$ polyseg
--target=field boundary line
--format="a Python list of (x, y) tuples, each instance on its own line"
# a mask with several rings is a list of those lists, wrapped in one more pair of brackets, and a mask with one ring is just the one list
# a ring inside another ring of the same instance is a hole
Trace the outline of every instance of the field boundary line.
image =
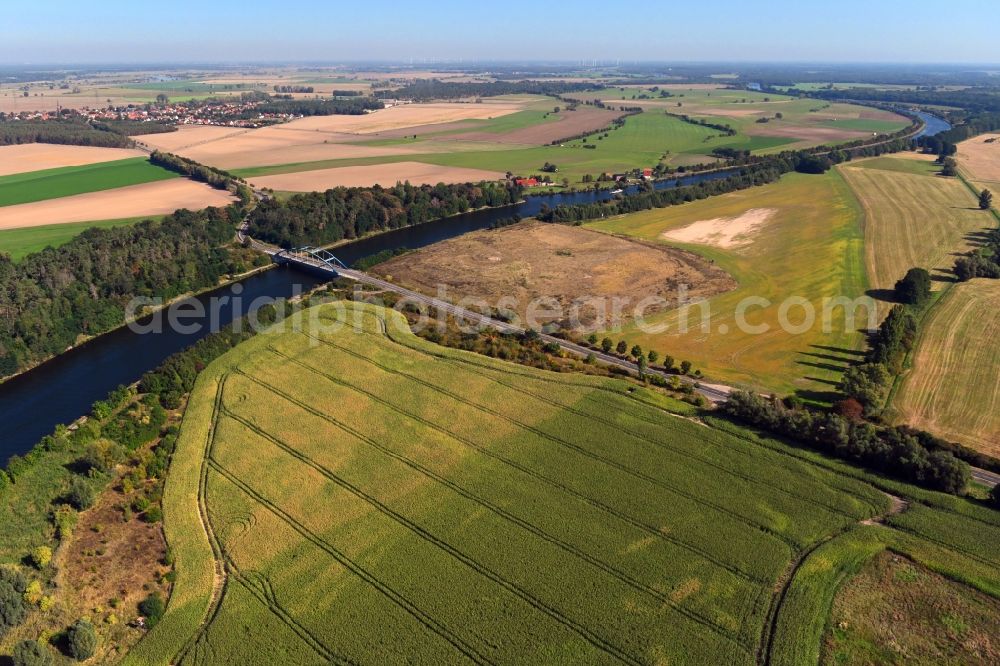
[(219, 378), (214, 399), (209, 429), (200, 466), (198, 492), (198, 513), (202, 528), (209, 540), (213, 555), (213, 587), (208, 607), (202, 620), (197, 629), (188, 640), (176, 657), (179, 664), (188, 654), (205, 636), (208, 628), (217, 615), (224, 597), (228, 578), (224, 555), (220, 544), (211, 525), (206, 499), (208, 466), (215, 440), (225, 385), (230, 373), (226, 372)]
[[(503, 509), (442, 477), (422, 468), (417, 464), (404, 461), (401, 456), (393, 456), (408, 466), (417, 470), (460, 495), (534, 535), (613, 577), (641, 593), (646, 594), (668, 606), (680, 614), (733, 641), (742, 647), (737, 636), (706, 618), (673, 602), (667, 595), (633, 578), (628, 574), (605, 562), (546, 532), (528, 521), (513, 515)], [(448, 543), (394, 510), (315, 460), (285, 443), (274, 435), (227, 410), (226, 414), (270, 442), (374, 507), (397, 522), (405, 521), (409, 530), (416, 528), (444, 544)]]
[(944, 549), (968, 558), (988, 567), (1000, 568), (1000, 562), (993, 561), (980, 555), (970, 552), (959, 547), (954, 544), (949, 544), (933, 536), (918, 531), (913, 527), (889, 520), (887, 526), (918, 538), (926, 540)]
[[(857, 529), (859, 525), (870, 525), (885, 526), (885, 521), (909, 508), (909, 502), (886, 492), (890, 500), (890, 507), (880, 515), (844, 526), (830, 534), (818, 540), (800, 553), (777, 581), (780, 585), (780, 589), (773, 596), (759, 645), (758, 664), (771, 664), (773, 660), (773, 651), (778, 622), (785, 601), (797, 573), (807, 559), (823, 545)], [(894, 500), (900, 500), (897, 504)]]

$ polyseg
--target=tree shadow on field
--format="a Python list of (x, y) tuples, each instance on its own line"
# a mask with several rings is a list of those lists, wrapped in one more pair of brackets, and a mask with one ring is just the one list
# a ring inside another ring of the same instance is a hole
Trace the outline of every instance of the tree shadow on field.
[[(834, 365), (829, 363), (821, 363), (810, 361), (796, 360), (795, 363), (808, 367), (840, 373), (844, 372), (847, 368), (843, 366)], [(806, 378), (810, 380), (814, 378)]]
[(805, 379), (814, 382), (832, 386), (836, 387), (839, 386), (839, 381), (835, 380), (821, 378), (809, 376), (803, 378)]
[(14, 662), (12, 657), (6, 656), (0, 656), (0, 666), (14, 666)]
[[(946, 283), (957, 283), (959, 281), (951, 269), (944, 269), (938, 268), (932, 270), (931, 276), (931, 280), (935, 282)], [(964, 256), (960, 254), (955, 255), (956, 256)]]
[(830, 354), (825, 354), (813, 352), (797, 352), (801, 355), (835, 362), (847, 364), (848, 366), (856, 363), (859, 359), (856, 357), (847, 358)]
[(841, 400), (845, 397), (838, 391), (830, 391), (807, 389), (797, 389), (795, 393), (797, 397), (805, 401), (820, 403), (831, 404)]
[(968, 232), (963, 238), (971, 245), (975, 247), (984, 247), (990, 239), (991, 234), (991, 230), (987, 228), (982, 229), (984, 230)]
[(893, 289), (870, 289), (865, 292), (865, 294), (875, 300), (894, 304), (899, 302), (896, 297), (895, 290)]
[(864, 351), (853, 349), (824, 345), (812, 344), (810, 347), (838, 353), (855, 357), (863, 357), (866, 355)]

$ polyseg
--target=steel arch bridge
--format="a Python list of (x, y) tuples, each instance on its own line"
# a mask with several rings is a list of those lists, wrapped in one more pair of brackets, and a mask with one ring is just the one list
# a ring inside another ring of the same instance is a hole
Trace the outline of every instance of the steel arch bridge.
[(326, 265), (335, 272), (339, 269), (349, 269), (349, 267), (332, 253), (325, 249), (308, 246), (284, 250), (277, 253), (276, 257), (280, 257), (293, 258), (301, 260), (305, 260), (305, 263), (313, 263), (308, 260), (310, 259), (314, 260)]

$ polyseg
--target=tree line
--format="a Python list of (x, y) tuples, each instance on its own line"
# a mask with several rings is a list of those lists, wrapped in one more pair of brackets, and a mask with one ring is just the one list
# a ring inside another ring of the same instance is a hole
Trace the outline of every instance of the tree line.
[(936, 490), (956, 494), (964, 489), (970, 478), (969, 466), (950, 452), (938, 447), (933, 436), (904, 427), (880, 427), (868, 422), (854, 421), (837, 414), (790, 407), (781, 401), (742, 391), (733, 391), (722, 407), (722, 411), (732, 417), (778, 435), (788, 437), (828, 454), (848, 460), (908, 482)]
[(370, 111), (384, 108), (384, 103), (380, 100), (368, 97), (347, 99), (273, 99), (260, 103), (252, 109), (244, 112), (240, 117), (253, 118), (261, 113), (276, 114), (289, 114), (305, 116), (344, 115), (360, 115)]
[(510, 181), (455, 184), (419, 185), (400, 183), (387, 189), (377, 185), (369, 188), (340, 187), (321, 192), (297, 194), (283, 201), (272, 198), (259, 203), (249, 216), (249, 232), (253, 237), (287, 248), (305, 245), (324, 245), (344, 239), (358, 238), (369, 233), (404, 227), (446, 217), (478, 208), (510, 205), (521, 199), (522, 189)]
[(872, 156), (908, 149), (913, 145), (902, 137), (881, 143), (834, 150), (823, 147), (799, 151), (789, 151), (767, 156), (751, 156), (742, 167), (733, 166), (734, 172), (728, 177), (704, 181), (692, 185), (655, 190), (651, 189), (601, 202), (558, 206), (554, 208), (544, 208), (537, 217), (544, 221), (564, 223), (579, 223), (583, 221), (676, 205), (734, 191), (774, 182), (784, 174), (793, 171), (815, 174), (823, 173), (835, 164), (849, 160), (856, 156)]
[(702, 199), (712, 196), (774, 182), (784, 173), (791, 170), (790, 165), (780, 165), (776, 163), (767, 166), (755, 165), (743, 168), (728, 177), (703, 181), (689, 186), (668, 188), (657, 190), (653, 189), (600, 202), (570, 205), (560, 205), (554, 208), (543, 207), (537, 218), (545, 222), (575, 223), (646, 210), (671, 206)]

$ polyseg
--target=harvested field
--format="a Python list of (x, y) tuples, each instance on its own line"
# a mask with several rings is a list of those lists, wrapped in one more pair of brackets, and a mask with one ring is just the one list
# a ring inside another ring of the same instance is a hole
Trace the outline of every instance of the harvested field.
[(225, 169), (337, 159), (367, 158), (403, 154), (414, 151), (406, 146), (387, 148), (354, 145), (357, 136), (296, 129), (293, 122), (283, 125), (241, 131), (193, 143), (175, 150), (180, 154), (200, 162)]
[(251, 130), (241, 128), (194, 125), (180, 126), (177, 131), (133, 136), (135, 140), (157, 149), (177, 153), (184, 149), (232, 136), (244, 134)]
[(905, 376), (891, 406), (898, 420), (977, 449), (995, 457), (1000, 456), (1000, 355), (996, 342), (1000, 337), (1000, 280), (977, 279), (954, 286), (933, 309), (925, 321), (919, 341), (913, 355), (912, 367)]
[(698, 221), (686, 226), (662, 233), (664, 238), (685, 243), (705, 244), (723, 248), (733, 248), (743, 246), (752, 242), (754, 233), (765, 224), (776, 211), (775, 209), (755, 208), (735, 217), (716, 218)]
[(321, 191), (339, 186), (362, 187), (377, 184), (387, 187), (407, 181), (413, 184), (428, 184), (466, 182), (502, 179), (505, 174), (501, 172), (459, 167), (450, 167), (411, 161), (404, 161), (380, 165), (330, 168), (258, 177), (251, 180), (255, 186), (287, 191)]
[(961, 168), (969, 174), (970, 179), (989, 187), (1000, 188), (1000, 132), (973, 137), (958, 144), (958, 158)]
[(451, 122), (459, 120), (495, 118), (522, 110), (525, 105), (515, 102), (485, 101), (481, 103), (425, 103), (400, 105), (362, 115), (316, 116), (298, 119), (284, 126), (289, 128), (360, 134), (375, 134), (381, 131), (410, 127), (416, 128), (424, 125)]
[(574, 111), (566, 111), (550, 116), (555, 121), (536, 124), (502, 133), (473, 131), (451, 135), (449, 138), (455, 140), (480, 141), (491, 141), (512, 144), (543, 145), (580, 134), (596, 131), (610, 125), (613, 120), (623, 114), (619, 111), (586, 106), (582, 106)]
[(200, 209), (209, 206), (225, 206), (233, 201), (233, 197), (227, 193), (184, 178), (175, 178), (168, 180), (24, 204), (0, 207), (0, 230), (29, 227), (67, 222), (84, 222), (95, 220), (124, 218), (171, 213), (179, 208)]
[[(400, 138), (415, 133), (450, 132), (463, 129), (475, 130), (483, 118), (510, 115), (520, 110), (523, 105), (509, 102), (500, 104), (425, 104), (394, 107), (362, 116), (336, 116), (304, 118), (284, 124), (251, 130), (214, 127), (185, 127), (174, 133), (135, 137), (148, 144), (219, 168), (232, 169), (347, 159), (366, 159), (467, 149), (471, 141), (463, 141), (461, 136), (448, 136), (450, 143), (438, 145), (358, 145), (361, 140)], [(535, 127), (531, 125), (505, 133), (474, 131), (479, 141), (510, 143), (510, 134), (525, 132), (525, 141), (535, 131), (540, 139), (552, 140), (573, 132), (566, 129), (557, 132), (545, 129), (548, 125), (558, 126), (561, 122), (556, 121)], [(598, 110), (598, 115), (582, 114), (579, 123), (605, 125), (604, 118), (620, 114)], [(419, 123), (418, 117), (425, 117), (428, 123)], [(499, 113), (489, 109), (500, 109)]]
[(790, 126), (775, 122), (763, 124), (754, 123), (755, 127), (748, 127), (746, 131), (750, 135), (794, 138), (814, 144), (843, 142), (871, 136), (871, 132), (849, 129), (839, 129), (816, 126)]
[[(877, 290), (889, 290), (911, 267), (923, 267), (940, 279), (950, 279), (956, 253), (971, 250), (973, 242), (971, 235), (994, 225), (993, 219), (988, 212), (978, 210), (976, 199), (960, 180), (935, 175), (925, 161), (898, 157), (884, 157), (873, 160), (854, 161), (838, 167), (864, 207), (865, 215), (865, 261), (871, 287)], [(883, 311), (889, 307), (883, 303)]]
[(131, 149), (107, 148), (84, 146), (31, 143), (15, 145), (0, 146), (0, 176), (71, 166), (79, 166), (143, 156), (143, 151)]
[[(376, 267), (375, 271), (398, 282), (429, 294), (436, 294), (439, 285), (446, 285), (453, 298), (474, 297), (496, 308), (502, 299), (513, 299), (506, 307), (525, 319), (530, 302), (541, 297), (555, 298), (564, 314), (568, 314), (573, 303), (592, 298), (605, 299), (620, 298), (626, 318), (643, 299), (654, 297), (665, 301), (658, 307), (650, 307), (646, 312), (651, 313), (676, 304), (680, 285), (686, 285), (689, 298), (708, 297), (735, 288), (736, 283), (728, 274), (692, 252), (613, 237), (577, 227), (530, 222), (490, 231), (472, 232), (393, 259)], [(597, 314), (591, 306), (580, 310), (581, 323), (588, 327), (607, 328), (610, 322), (596, 320)], [(537, 326), (562, 317), (542, 314)]]

